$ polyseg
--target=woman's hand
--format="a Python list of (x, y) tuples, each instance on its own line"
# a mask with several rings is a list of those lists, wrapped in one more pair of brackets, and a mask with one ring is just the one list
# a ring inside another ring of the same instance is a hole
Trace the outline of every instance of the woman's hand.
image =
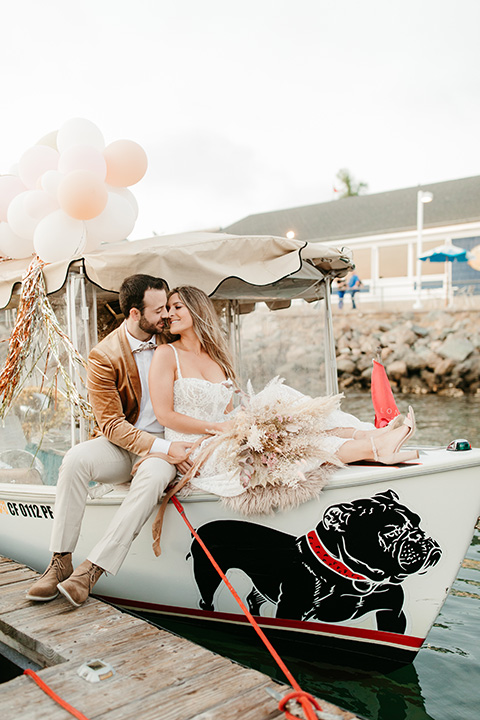
[(233, 429), (234, 425), (234, 420), (228, 420), (221, 422), (211, 423), (207, 429), (206, 427), (206, 432), (212, 434), (217, 434), (226, 433)]

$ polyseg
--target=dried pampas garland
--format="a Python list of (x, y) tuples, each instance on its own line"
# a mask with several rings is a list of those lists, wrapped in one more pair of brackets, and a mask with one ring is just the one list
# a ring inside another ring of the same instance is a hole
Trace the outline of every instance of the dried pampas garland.
[[(61, 351), (66, 352), (69, 361), (81, 371), (86, 370), (86, 363), (69, 338), (62, 330), (47, 295), (43, 272), (44, 262), (36, 255), (23, 276), (20, 301), (14, 328), (10, 336), (7, 358), (0, 375), (0, 418), (4, 418), (23, 386), (21, 380), (25, 381), (35, 368), (39, 369), (38, 363), (41, 357), (46, 354), (46, 361), (43, 375), (45, 379), (50, 356), (55, 360), (55, 391), (65, 395), (73, 409), (74, 415), (89, 421), (93, 418), (92, 407), (81, 394), (61, 361)], [(46, 346), (40, 353), (33, 353), (33, 339), (46, 334)], [(60, 375), (65, 387), (64, 392), (58, 389), (58, 379)], [(28, 360), (32, 367), (27, 371)]]

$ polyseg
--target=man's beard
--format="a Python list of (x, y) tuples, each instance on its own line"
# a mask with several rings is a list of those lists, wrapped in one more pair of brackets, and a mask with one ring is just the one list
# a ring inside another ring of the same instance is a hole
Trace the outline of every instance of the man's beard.
[(144, 332), (153, 335), (161, 334), (165, 330), (165, 325), (163, 319), (161, 322), (161, 326), (153, 324), (147, 321), (144, 315), (142, 313), (139, 323), (139, 328)]

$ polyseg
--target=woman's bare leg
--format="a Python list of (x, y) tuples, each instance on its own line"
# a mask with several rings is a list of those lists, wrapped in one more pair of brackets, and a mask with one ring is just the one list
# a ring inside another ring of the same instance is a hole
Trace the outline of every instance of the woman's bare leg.
[[(381, 428), (375, 428), (368, 430), (363, 430), (352, 427), (338, 427), (328, 431), (328, 434), (343, 438), (351, 438), (359, 440), (370, 438), (376, 438), (385, 433), (390, 432), (399, 427), (392, 426), (393, 420), (392, 423)], [(408, 425), (409, 417), (408, 413), (405, 421)], [(399, 416), (399, 421), (402, 422), (402, 416)]]
[(370, 430), (363, 430), (350, 427), (339, 427), (328, 431), (328, 434), (343, 438), (351, 438), (357, 440), (364, 440), (372, 437), (374, 438), (392, 430), (387, 426), (386, 426), (382, 428), (374, 428)]

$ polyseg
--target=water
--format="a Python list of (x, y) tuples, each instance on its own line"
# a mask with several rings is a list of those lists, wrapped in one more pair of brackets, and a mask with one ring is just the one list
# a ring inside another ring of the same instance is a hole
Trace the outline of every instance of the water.
[[(436, 622), (413, 664), (386, 672), (371, 671), (330, 662), (327, 652), (310, 661), (298, 661), (283, 649), (281, 654), (290, 670), (304, 689), (337, 704), (370, 720), (478, 720), (480, 704), (480, 533), (477, 529), (464, 564)], [(429, 395), (412, 397), (404, 396), (396, 397), (400, 411), (406, 412), (410, 403), (415, 409), (418, 429), (415, 441), (421, 444), (447, 445), (452, 439), (466, 437), (474, 446), (480, 446), (480, 398), (451, 398)], [(214, 651), (283, 681), (283, 676), (251, 629), (234, 638), (213, 624), (207, 629), (192, 627), (180, 621), (161, 618), (161, 625)], [(364, 420), (372, 420), (372, 408), (369, 394), (347, 394), (342, 407)], [(0, 666), (0, 677), (4, 681), (7, 668)]]
[[(382, 672), (330, 663), (326, 652), (314, 660), (298, 661), (282, 648), (280, 654), (303, 689), (371, 720), (478, 720), (480, 695), (479, 685), (480, 671), (480, 533), (477, 529), (466, 559), (472, 566), (462, 568), (449, 596), (423, 647), (412, 664), (386, 672)], [(281, 681), (285, 680), (268, 653), (262, 647), (254, 632), (233, 638), (214, 626), (205, 631), (176, 620), (160, 620), (162, 626), (214, 651), (267, 674)]]
[[(298, 661), (282, 649), (281, 655), (303, 689), (371, 720), (477, 720), (480, 714), (480, 532), (477, 528), (465, 561), (443, 608), (423, 647), (412, 664), (386, 672), (372, 671), (329, 662), (327, 653), (308, 661)], [(415, 443), (432, 445), (447, 445), (452, 439), (466, 437), (474, 446), (480, 446), (480, 398), (451, 398), (429, 395), (425, 396), (401, 396), (396, 398), (401, 411), (406, 412), (410, 403), (415, 409), (418, 428)], [(162, 625), (212, 650), (283, 681), (284, 677), (261, 645), (253, 630), (233, 639), (217, 627), (208, 627), (208, 631), (187, 625), (177, 620), (161, 620)], [(372, 408), (369, 394), (348, 394), (342, 407), (364, 420), (372, 420)]]
[[(480, 447), (480, 396), (447, 397), (431, 394), (426, 395), (400, 395), (395, 398), (398, 407), (402, 413), (407, 413), (409, 404), (414, 408), (417, 425), (417, 432), (414, 439), (415, 443), (433, 446), (446, 445), (453, 439), (463, 437), (468, 439), (473, 446)], [(342, 402), (342, 409), (349, 412), (366, 421), (373, 421), (372, 405), (369, 393), (348, 393)]]

